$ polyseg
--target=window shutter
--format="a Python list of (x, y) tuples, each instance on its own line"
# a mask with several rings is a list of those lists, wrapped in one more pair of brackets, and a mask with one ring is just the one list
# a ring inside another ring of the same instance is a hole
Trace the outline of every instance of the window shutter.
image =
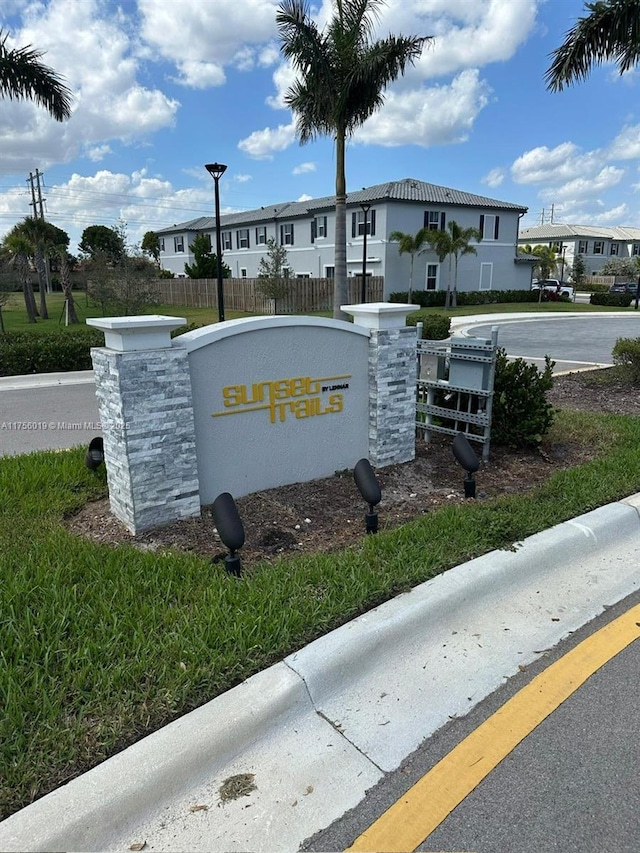
[(314, 243), (316, 236), (317, 228), (317, 224), (315, 219), (311, 219), (311, 243)]
[(357, 215), (354, 211), (352, 214), (352, 238), (356, 238), (357, 222)]
[(482, 237), (484, 237), (484, 215), (481, 214), (480, 217), (479, 229)]
[(327, 216), (325, 216), (323, 217), (324, 227), (324, 236), (327, 237)]
[(370, 213), (370, 230), (369, 232), (371, 236), (375, 235), (376, 214), (375, 210), (371, 210)]
[(498, 240), (499, 234), (499, 220), (500, 218), (497, 214), (495, 217), (494, 238), (496, 240)]
[(424, 221), (423, 225), (424, 227), (428, 227), (429, 221), (429, 213), (430, 212), (426, 211), (424, 213)]
[(240, 249), (240, 232), (238, 231), (236, 231), (236, 235), (237, 249)]
[(441, 211), (440, 220), (440, 226), (441, 230), (445, 230), (445, 213)]
[(294, 245), (294, 225), (292, 222), (291, 227), (291, 241), (290, 245)]
[(280, 244), (283, 245), (284, 245), (284, 227), (282, 224), (280, 227)]

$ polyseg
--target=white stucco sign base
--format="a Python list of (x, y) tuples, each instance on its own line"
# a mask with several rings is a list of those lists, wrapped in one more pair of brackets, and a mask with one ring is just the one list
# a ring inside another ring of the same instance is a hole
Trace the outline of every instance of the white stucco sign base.
[(354, 324), (325, 318), (280, 316), (239, 319), (208, 326), (171, 339), (170, 331), (186, 321), (163, 316), (91, 319), (86, 322), (105, 331), (106, 347), (92, 350), (98, 400), (102, 421), (120, 425), (104, 434), (105, 459), (112, 512), (134, 533), (180, 518), (192, 517), (224, 491), (236, 497), (288, 483), (312, 481), (352, 466), (365, 456), (377, 467), (413, 459), (415, 451), (416, 329), (404, 324), (411, 305), (378, 303), (343, 307), (354, 316)]

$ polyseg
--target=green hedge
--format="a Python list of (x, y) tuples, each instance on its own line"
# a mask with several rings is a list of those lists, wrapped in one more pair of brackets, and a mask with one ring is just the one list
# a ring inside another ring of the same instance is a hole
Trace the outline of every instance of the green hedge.
[[(457, 291), (457, 305), (462, 306), (507, 303), (527, 303), (538, 302), (539, 296), (537, 291), (523, 290), (492, 290), (488, 291)], [(446, 291), (412, 291), (411, 302), (423, 308), (438, 307), (445, 307)], [(389, 302), (407, 303), (408, 291), (389, 294)]]
[[(90, 351), (91, 347), (104, 347), (104, 334), (97, 329), (86, 327), (72, 329), (61, 329), (57, 331), (9, 332), (0, 335), (0, 376), (10, 376), (43, 373), (78, 371), (92, 369)], [(196, 324), (182, 326), (172, 332), (172, 337), (200, 327)]]
[(590, 297), (590, 304), (595, 305), (622, 307), (629, 307), (633, 298), (632, 294), (626, 293), (607, 293), (592, 293)]
[(447, 339), (450, 335), (450, 318), (444, 314), (431, 314), (424, 311), (418, 311), (407, 316), (406, 325), (415, 326), (419, 322), (423, 323), (422, 339), (427, 340), (442, 340)]

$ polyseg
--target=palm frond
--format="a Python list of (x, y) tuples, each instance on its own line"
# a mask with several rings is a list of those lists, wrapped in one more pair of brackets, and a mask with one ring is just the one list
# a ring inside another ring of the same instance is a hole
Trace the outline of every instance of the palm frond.
[(30, 100), (47, 109), (53, 118), (60, 122), (71, 117), (72, 93), (63, 80), (54, 70), (39, 61), (44, 52), (27, 45), (22, 48), (8, 49), (6, 43), (8, 35), (0, 30), (0, 97)]
[(584, 5), (590, 14), (579, 19), (574, 27), (567, 32), (564, 43), (550, 55), (554, 59), (545, 75), (548, 90), (556, 92), (575, 82), (586, 79), (594, 65), (610, 60), (615, 61), (621, 74), (635, 66), (640, 59), (640, 0), (601, 0)]

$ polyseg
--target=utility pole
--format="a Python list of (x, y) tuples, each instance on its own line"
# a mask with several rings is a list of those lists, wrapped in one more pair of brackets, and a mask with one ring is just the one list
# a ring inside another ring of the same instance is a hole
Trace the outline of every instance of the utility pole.
[[(41, 177), (44, 178), (43, 174), (36, 167), (35, 178), (35, 187), (34, 184), (34, 176), (32, 172), (29, 173), (29, 178), (27, 182), (30, 183), (32, 201), (30, 205), (33, 209), (33, 219), (40, 219), (44, 222), (44, 208), (43, 204), (42, 191), (40, 180)], [(51, 293), (50, 272), (50, 266), (49, 257), (44, 257), (45, 279), (45, 284), (46, 292)], [(37, 201), (36, 198), (36, 186), (37, 188)]]
[(40, 219), (44, 220), (43, 200), (41, 191), (40, 176), (44, 177), (42, 173), (41, 174), (37, 168), (36, 170), (37, 190), (38, 196), (38, 200), (40, 215)]

